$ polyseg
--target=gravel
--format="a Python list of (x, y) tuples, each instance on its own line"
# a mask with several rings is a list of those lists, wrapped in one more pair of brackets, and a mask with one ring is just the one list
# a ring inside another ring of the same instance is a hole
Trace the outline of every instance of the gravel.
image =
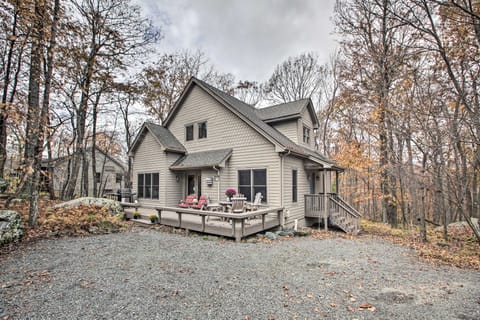
[(145, 229), (130, 232), (82, 238), (68, 238), (40, 241), (27, 248), (0, 257), (0, 319), (6, 316), (10, 319), (473, 319), (480, 319), (480, 272), (437, 266), (420, 262), (412, 250), (383, 241), (365, 238), (349, 240), (340, 238), (318, 240), (307, 237), (268, 243), (237, 243), (212, 237), (174, 234)]

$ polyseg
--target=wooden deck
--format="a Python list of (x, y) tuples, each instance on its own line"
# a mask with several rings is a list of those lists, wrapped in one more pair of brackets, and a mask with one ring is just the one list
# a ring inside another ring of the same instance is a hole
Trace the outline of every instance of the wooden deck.
[[(215, 235), (234, 238), (237, 242), (248, 236), (283, 225), (283, 208), (270, 208), (237, 214), (202, 210), (188, 209), (173, 207), (146, 207), (140, 206), (134, 209), (139, 211), (143, 217), (147, 217), (152, 214), (157, 214), (159, 224)], [(124, 206), (127, 208), (126, 212), (132, 212), (132, 206)]]

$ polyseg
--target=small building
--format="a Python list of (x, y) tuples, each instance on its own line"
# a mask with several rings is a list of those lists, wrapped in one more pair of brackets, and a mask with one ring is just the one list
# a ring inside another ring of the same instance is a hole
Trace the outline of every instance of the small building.
[(223, 92), (196, 78), (192, 78), (162, 126), (151, 123), (144, 123), (133, 143), (129, 154), (133, 161), (133, 188), (141, 205), (153, 207), (158, 206), (174, 206), (187, 195), (207, 195), (213, 202), (225, 200), (225, 190), (231, 188), (244, 195), (251, 202), (257, 193), (262, 193), (262, 203), (269, 206), (284, 208), (285, 226), (310, 225), (319, 221), (319, 204), (332, 201), (345, 203), (338, 196), (338, 175), (343, 169), (316, 151), (314, 132), (319, 128), (319, 122), (311, 100), (307, 99), (257, 109)]
[[(94, 178), (92, 171), (92, 156), (91, 148), (87, 148), (85, 152), (86, 158), (84, 162), (88, 165), (88, 189), (86, 193), (84, 190), (84, 180), (82, 175), (83, 169), (83, 164), (80, 168), (75, 190), (75, 196), (85, 195), (92, 196), (96, 196), (100, 197), (107, 193), (115, 192), (124, 187), (126, 169), (124, 165), (119, 161), (98, 148), (96, 148), (95, 158), (96, 160), (96, 173)], [(48, 183), (53, 179), (53, 188), (56, 196), (61, 196), (67, 182), (71, 156), (66, 156), (50, 160), (52, 161), (44, 160), (42, 163), (42, 172), (41, 187), (42, 191), (48, 191)], [(95, 182), (97, 186), (97, 195), (93, 195), (93, 185)]]

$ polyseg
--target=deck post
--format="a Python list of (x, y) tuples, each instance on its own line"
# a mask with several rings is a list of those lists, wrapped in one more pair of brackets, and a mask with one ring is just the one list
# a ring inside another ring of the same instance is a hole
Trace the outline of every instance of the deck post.
[(323, 171), (323, 189), (324, 207), (324, 230), (327, 231), (328, 231), (328, 198), (326, 190), (326, 170), (325, 168), (321, 171)]
[(158, 223), (161, 224), (161, 218), (162, 210), (160, 209), (156, 209), (158, 214)]
[(202, 215), (202, 232), (206, 231), (205, 230), (205, 220), (206, 216), (204, 215)]
[(179, 223), (178, 227), (181, 228), (182, 222), (182, 214), (181, 212), (177, 212), (178, 215), (178, 219)]
[(241, 220), (241, 238), (244, 236), (245, 232), (245, 220), (243, 217)]

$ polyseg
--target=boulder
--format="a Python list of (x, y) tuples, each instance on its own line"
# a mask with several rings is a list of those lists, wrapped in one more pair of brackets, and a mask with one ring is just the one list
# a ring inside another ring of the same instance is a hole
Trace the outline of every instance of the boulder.
[[(460, 222), (456, 222), (448, 224), (448, 230), (450, 230), (450, 228), (464, 228), (469, 229), (470, 227), (466, 221), (458, 221)], [(479, 219), (475, 218), (471, 218), (473, 224), (479, 228), (480, 228)], [(441, 227), (437, 227), (433, 230), (438, 231), (443, 231), (443, 226), (439, 226)]]
[(83, 205), (88, 206), (92, 205), (98, 207), (105, 208), (113, 215), (121, 214), (124, 213), (123, 207), (121, 205), (119, 201), (104, 198), (84, 197), (76, 199), (59, 204), (58, 204), (53, 207), (54, 209), (61, 208), (73, 208), (78, 207)]
[(271, 232), (266, 232), (265, 234), (265, 238), (272, 240), (274, 240), (278, 238), (278, 237), (275, 233)]
[(0, 179), (0, 193), (4, 193), (8, 188), (9, 184), (5, 179), (1, 178)]
[(23, 234), (22, 223), (21, 217), (19, 213), (15, 211), (9, 210), (0, 210), (0, 246), (20, 239)]

